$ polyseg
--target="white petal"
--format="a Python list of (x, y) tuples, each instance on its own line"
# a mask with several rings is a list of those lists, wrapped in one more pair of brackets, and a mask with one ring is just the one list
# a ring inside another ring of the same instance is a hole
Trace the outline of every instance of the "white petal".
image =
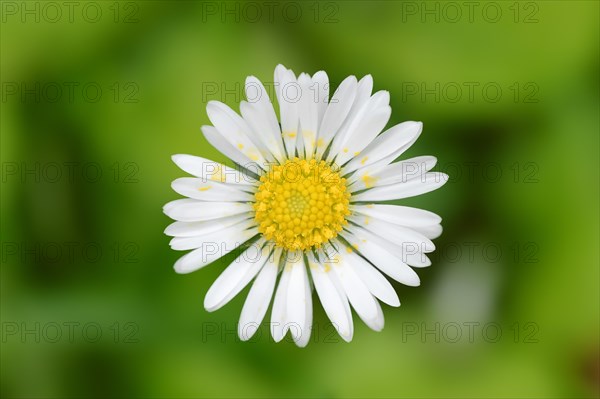
[(320, 126), (326, 110), (329, 100), (329, 90), (330, 88), (329, 79), (325, 71), (318, 71), (312, 76), (313, 88), (315, 92), (315, 98), (318, 105), (318, 115), (317, 119), (318, 123), (318, 126)]
[(270, 255), (270, 248), (265, 245), (265, 241), (262, 239), (254, 243), (233, 261), (219, 276), (210, 287), (204, 299), (204, 306), (207, 311), (212, 312), (222, 307), (237, 295), (255, 276), (265, 263)]
[[(442, 233), (441, 218), (437, 215), (431, 212), (415, 208), (394, 205), (380, 204), (371, 204), (367, 205), (351, 205), (351, 212), (357, 217), (356, 222), (366, 228), (372, 226), (370, 230), (374, 231), (377, 235), (385, 237), (386, 240), (393, 241), (391, 237), (394, 233), (386, 230), (386, 233), (382, 233), (375, 227), (379, 221), (404, 226), (423, 236), (429, 240), (439, 237)], [(429, 244), (421, 242), (403, 242), (396, 248), (392, 247), (388, 247), (388, 249), (410, 266), (419, 267), (426, 267), (431, 265), (431, 262), (424, 253), (425, 248), (433, 249)]]
[[(306, 158), (305, 151), (304, 137), (301, 133), (296, 135), (296, 142), (295, 144), (296, 152), (300, 158)], [(302, 133), (302, 129), (299, 125), (299, 127), (298, 131)], [(300, 104), (297, 105), (300, 107)]]
[(309, 75), (302, 73), (298, 78), (298, 84), (300, 85), (301, 93), (301, 97), (298, 106), (298, 111), (303, 142), (304, 150), (307, 158), (312, 158), (316, 144), (316, 139), (318, 131), (319, 117), (319, 106), (318, 99), (314, 97), (316, 93), (318, 94), (318, 87), (314, 87), (313, 82)]
[(178, 237), (186, 237), (197, 236), (215, 232), (230, 226), (241, 222), (253, 216), (249, 213), (246, 213), (223, 218), (197, 222), (183, 222), (177, 221), (172, 223), (166, 228), (164, 233), (169, 236)]
[(339, 334), (346, 342), (351, 342), (353, 334), (353, 325), (352, 316), (345, 293), (336, 286), (331, 277), (335, 277), (335, 273), (331, 273), (331, 265), (327, 263), (323, 265), (319, 263), (311, 256), (309, 256), (309, 266), (317, 294), (328, 317)]
[(311, 335), (312, 319), (312, 298), (305, 265), (303, 258), (299, 257), (290, 263), (291, 267), (291, 272), (287, 295), (287, 321), (289, 324), (289, 329), (293, 339), (296, 344), (301, 347), (306, 346)]
[(219, 133), (233, 146), (249, 159), (263, 165), (267, 162), (263, 155), (251, 139), (250, 128), (243, 118), (225, 104), (214, 100), (208, 103), (206, 108), (207, 114), (210, 120)]
[(266, 159), (271, 162), (275, 160), (280, 162), (284, 160), (283, 142), (281, 136), (278, 125), (276, 126), (277, 130), (277, 138), (273, 138), (273, 134), (268, 131), (275, 129), (270, 121), (265, 115), (265, 111), (260, 108), (261, 104), (255, 104), (242, 101), (240, 104), (240, 111), (244, 119), (250, 127), (252, 132), (252, 139)]
[(349, 231), (344, 231), (342, 236), (373, 265), (393, 279), (403, 284), (410, 286), (417, 286), (421, 283), (417, 274), (395, 254), (388, 250), (384, 241), (363, 229), (353, 226), (351, 234)]
[(252, 286), (242, 309), (238, 326), (238, 335), (242, 341), (247, 341), (255, 334), (263, 320), (269, 306), (274, 290), (282, 249), (276, 248), (274, 252), (268, 259), (255, 280)]
[(207, 181), (216, 181), (231, 184), (254, 185), (258, 182), (252, 177), (235, 169), (226, 166), (214, 161), (199, 157), (185, 154), (177, 154), (172, 156), (174, 163), (184, 171), (192, 175)]
[(352, 268), (345, 258), (345, 255), (339, 254), (333, 257), (332, 268), (341, 282), (344, 290), (352, 306), (360, 317), (369, 327), (373, 328), (374, 322), (378, 317), (378, 309), (376, 300)]
[(419, 227), (413, 227), (413, 229), (422, 234), (426, 237), (430, 239), (434, 239), (439, 237), (442, 234), (443, 230), (441, 224), (436, 224), (438, 225), (434, 225)]
[[(271, 163), (279, 160), (269, 148), (266, 142), (266, 140), (270, 137), (265, 134), (265, 130), (269, 129), (268, 121), (256, 104), (249, 103), (245, 101), (240, 101), (240, 112), (244, 120), (249, 127), (248, 135), (251, 140), (267, 162)], [(281, 153), (278, 154), (281, 158)]]
[(280, 118), (282, 135), (285, 145), (288, 157), (294, 157), (296, 148), (296, 137), (298, 133), (299, 116), (298, 113), (298, 103), (301, 97), (301, 90), (293, 72), (278, 64), (275, 70), (275, 89), (279, 103), (280, 113)]
[(404, 160), (387, 165), (374, 172), (370, 167), (359, 169), (348, 179), (351, 192), (353, 192), (376, 186), (383, 186), (405, 182), (422, 176), (432, 169), (435, 165), (437, 160), (432, 156), (420, 156), (413, 158)]
[(174, 180), (171, 185), (172, 189), (179, 194), (191, 198), (202, 201), (229, 201), (233, 202), (235, 201), (246, 202), (254, 200), (254, 195), (248, 192), (242, 190), (234, 185), (229, 185), (225, 183), (213, 182), (207, 182), (199, 178), (185, 177)]
[(347, 255), (347, 260), (363, 283), (364, 283), (372, 294), (383, 302), (394, 307), (400, 306), (400, 302), (396, 292), (388, 280), (375, 268), (360, 256), (353, 252), (352, 252)]
[(321, 158), (332, 139), (341, 127), (343, 123), (347, 118), (356, 96), (357, 90), (357, 81), (355, 76), (349, 76), (342, 82), (335, 92), (330, 102), (327, 106), (323, 119), (319, 128), (316, 153), (318, 158)]
[(287, 322), (287, 293), (290, 280), (291, 270), (288, 263), (286, 263), (281, 274), (277, 288), (271, 314), (271, 334), (275, 342), (280, 342), (287, 332), (289, 325)]
[[(277, 160), (283, 161), (284, 151), (279, 124), (274, 109), (267, 92), (262, 83), (255, 76), (251, 76), (246, 79), (245, 91), (248, 101), (252, 106), (251, 108), (252, 112), (256, 112), (256, 115), (253, 114), (253, 119), (255, 123), (251, 124), (257, 136), (260, 137), (267, 147)], [(247, 121), (249, 120), (244, 116)]]
[(448, 178), (446, 174), (439, 172), (430, 172), (424, 175), (414, 178), (408, 181), (385, 186), (371, 188), (365, 191), (352, 196), (352, 200), (357, 202), (370, 201), (384, 201), (396, 199), (400, 199), (417, 196), (435, 190), (443, 185), (447, 182)]
[(363, 149), (381, 132), (389, 120), (391, 113), (391, 108), (389, 105), (389, 93), (386, 91), (379, 91), (372, 96), (369, 100), (358, 112), (352, 123), (349, 125), (347, 130), (343, 133), (345, 140), (340, 140), (338, 145), (332, 148), (329, 159), (332, 159), (332, 156), (336, 156), (335, 161), (337, 165), (342, 165), (352, 158), (358, 156)]
[(352, 205), (351, 209), (353, 213), (359, 213), (373, 218), (377, 218), (388, 222), (410, 227), (421, 227), (439, 224), (443, 220), (439, 216), (432, 212), (416, 208), (395, 205), (381, 204), (369, 204), (367, 205)]
[(283, 78), (285, 74), (285, 73), (288, 69), (283, 65), (282, 64), (278, 64), (275, 69), (274, 72), (274, 89), (276, 98), (278, 103), (282, 102), (280, 98), (281, 94), (281, 78)]
[(303, 327), (303, 333), (295, 342), (297, 346), (301, 347), (305, 347), (308, 343), (311, 336), (312, 328), (313, 317), (312, 298), (312, 290), (309, 282), (308, 275), (305, 271), (305, 290), (308, 294), (308, 299), (305, 303), (305, 323)]
[(376, 218), (372, 219), (369, 217), (361, 217), (356, 215), (352, 215), (347, 219), (369, 231), (373, 234), (389, 241), (399, 246), (416, 245), (419, 250), (426, 253), (432, 252), (435, 250), (435, 246), (432, 241), (422, 234), (410, 228), (396, 224), (390, 223), (381, 219)]
[(338, 154), (346, 140), (349, 126), (354, 122), (359, 112), (366, 104), (370, 99), (373, 86), (373, 81), (371, 76), (367, 75), (358, 82), (356, 95), (354, 101), (346, 119), (336, 134), (329, 152), (328, 159), (332, 159)]
[(212, 220), (253, 211), (252, 205), (238, 202), (204, 202), (186, 198), (172, 201), (166, 204), (163, 208), (164, 213), (171, 218), (178, 221), (191, 222)]
[(256, 229), (232, 232), (219, 241), (209, 242), (183, 256), (176, 261), (174, 268), (177, 273), (183, 274), (192, 272), (201, 268), (209, 264), (230, 252), (245, 242), (256, 234)]
[(432, 263), (425, 253), (421, 252), (420, 248), (414, 244), (408, 244), (400, 246), (380, 237), (374, 236), (378, 244), (402, 262), (412, 267), (421, 268), (431, 266)]
[(432, 262), (426, 255), (420, 252), (406, 252), (406, 250), (403, 254), (400, 247), (397, 252), (392, 249), (388, 248), (403, 260), (406, 264), (416, 268), (422, 268), (426, 267), (431, 266)]
[(222, 229), (216, 232), (208, 233), (199, 236), (183, 237), (175, 237), (171, 239), (170, 244), (171, 248), (175, 250), (189, 250), (209, 246), (219, 246), (231, 234), (235, 234), (239, 231), (245, 231), (248, 229), (253, 228), (247, 231), (248, 238), (249, 238), (256, 234), (257, 230), (255, 227), (256, 223), (253, 219), (248, 219), (239, 223)]
[(263, 166), (254, 160), (252, 160), (229, 142), (214, 126), (202, 126), (201, 129), (207, 141), (220, 152), (237, 164), (246, 169), (257, 174), (258, 174), (263, 170)]
[(376, 299), (375, 301), (376, 309), (377, 311), (375, 317), (371, 319), (363, 320), (367, 326), (375, 331), (379, 331), (383, 330), (384, 326), (384, 315), (380, 305), (378, 301)]
[(371, 97), (373, 86), (373, 79), (371, 75), (365, 75), (358, 83), (357, 89), (357, 93), (354, 104), (351, 110), (351, 114), (355, 114), (369, 99)]
[(418, 138), (422, 131), (422, 122), (417, 122), (409, 121), (395, 125), (378, 136), (364, 149), (360, 156), (349, 161), (343, 168), (343, 173), (346, 174), (363, 167), (370, 167), (369, 171), (372, 172), (392, 162), (408, 149)]

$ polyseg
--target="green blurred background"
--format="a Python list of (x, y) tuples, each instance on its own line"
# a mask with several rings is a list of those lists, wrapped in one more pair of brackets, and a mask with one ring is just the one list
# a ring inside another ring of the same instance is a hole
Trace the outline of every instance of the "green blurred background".
[[(3, 1), (2, 5), (1, 52), (2, 263), (1, 268), (1, 392), (3, 397), (41, 398), (88, 397), (200, 398), (281, 397), (475, 397), (598, 397), (599, 371), (599, 3), (595, 1), (490, 2), (331, 2), (259, 3), (176, 1), (61, 3)], [(231, 257), (190, 275), (176, 275), (171, 266), (181, 254), (170, 250), (163, 230), (171, 221), (160, 211), (163, 204), (178, 197), (170, 188), (170, 181), (184, 175), (170, 160), (171, 153), (189, 153), (226, 162), (203, 138), (198, 127), (209, 122), (204, 109), (210, 99), (222, 100), (237, 110), (245, 77), (250, 74), (272, 83), (273, 69), (280, 62), (297, 72), (326, 70), (334, 87), (347, 75), (373, 74), (376, 90), (390, 90), (393, 113), (389, 126), (405, 120), (423, 120), (425, 132), (406, 156), (433, 154), (452, 179), (442, 190), (398, 203), (430, 209), (443, 217), (444, 230), (429, 268), (417, 270), (423, 281), (419, 289), (395, 285), (403, 304), (398, 310), (384, 306), (387, 327), (380, 334), (369, 330), (355, 315), (355, 340), (348, 345), (335, 335), (316, 297), (314, 338), (305, 350), (289, 342), (274, 344), (264, 326), (250, 343), (241, 343), (234, 332), (247, 289), (223, 309), (209, 314), (202, 308), (204, 294)]]

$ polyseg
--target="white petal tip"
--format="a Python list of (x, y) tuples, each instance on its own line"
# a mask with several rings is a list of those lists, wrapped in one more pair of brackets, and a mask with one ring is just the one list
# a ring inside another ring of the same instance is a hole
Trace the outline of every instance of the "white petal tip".
[(172, 161), (177, 165), (187, 157), (189, 157), (189, 155), (183, 154), (175, 154), (171, 156)]
[(436, 229), (429, 232), (428, 233), (427, 238), (431, 239), (432, 240), (437, 238), (441, 236), (443, 232), (443, 228), (441, 224), (438, 222), (439, 223), (435, 225), (431, 228)]
[(423, 127), (423, 123), (420, 121), (409, 121), (405, 122), (408, 126), (416, 131), (416, 133), (420, 134), (422, 131)]
[(340, 336), (345, 342), (350, 343), (352, 341), (353, 337), (352, 335), (344, 335), (340, 334)]
[(346, 342), (351, 342), (353, 338), (353, 331), (341, 331), (338, 329), (336, 329), (339, 336)]
[(240, 324), (238, 327), (238, 335), (241, 341), (247, 341), (254, 336), (254, 335), (258, 329), (258, 325), (254, 324), (250, 324), (244, 327)]
[(184, 256), (177, 261), (173, 266), (174, 270), (177, 274), (187, 274), (192, 272), (198, 269), (198, 267), (190, 267), (190, 265), (186, 265), (183, 261), (186, 256), (185, 254)]
[(209, 304), (204, 303), (204, 309), (208, 312), (213, 312), (219, 309), (219, 305)]
[(187, 274), (191, 272), (190, 270), (187, 270), (176, 264), (175, 263), (174, 268), (175, 272), (178, 274)]
[(411, 280), (404, 283), (404, 284), (411, 287), (416, 287), (420, 286), (420, 280)]
[(368, 327), (377, 332), (381, 332), (383, 330), (385, 323), (385, 321), (383, 317), (380, 318), (372, 319), (367, 323), (365, 322), (366, 323)]
[(309, 338), (305, 338), (303, 339), (301, 338), (297, 340), (294, 340), (294, 343), (300, 348), (304, 348), (308, 345), (309, 341)]
[(382, 302), (392, 307), (400, 307), (401, 304), (399, 299), (396, 295), (396, 297), (389, 298), (385, 298), (385, 300), (379, 298), (381, 302)]
[(276, 335), (275, 336), (272, 332), (272, 336), (275, 343), (278, 343), (282, 341), (283, 338), (283, 334), (282, 336)]

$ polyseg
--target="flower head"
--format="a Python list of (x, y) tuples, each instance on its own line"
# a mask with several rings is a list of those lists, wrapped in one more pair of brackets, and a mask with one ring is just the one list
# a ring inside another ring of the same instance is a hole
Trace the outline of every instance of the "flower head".
[(313, 287), (326, 313), (342, 338), (350, 342), (353, 335), (352, 306), (361, 319), (374, 330), (380, 331), (385, 323), (379, 301), (392, 306), (400, 306), (397, 294), (384, 275), (406, 285), (419, 286), (419, 278), (413, 269), (432, 264), (425, 254), (435, 249), (431, 240), (441, 234), (440, 217), (426, 210), (380, 203), (419, 195), (439, 188), (448, 178), (442, 173), (430, 171), (436, 163), (435, 157), (425, 156), (395, 162), (417, 139), (422, 129), (421, 122), (403, 122), (381, 133), (390, 118), (389, 93), (382, 90), (372, 94), (373, 81), (369, 74), (359, 81), (353, 76), (346, 78), (329, 99), (328, 76), (322, 71), (310, 76), (304, 73), (296, 77), (292, 71), (280, 65), (275, 70), (275, 92), (279, 105), (279, 121), (264, 85), (254, 77), (247, 78), (245, 87), (248, 100), (240, 104), (241, 116), (223, 103), (212, 101), (207, 104), (207, 113), (214, 126), (203, 126), (202, 131), (209, 142), (235, 163), (233, 168), (192, 155), (174, 155), (173, 160), (183, 170), (193, 176), (177, 179), (172, 183), (173, 190), (186, 197), (166, 204), (163, 211), (175, 221), (164, 232), (172, 237), (171, 248), (178, 250), (193, 250), (175, 262), (175, 271), (187, 273), (200, 269), (242, 245), (244, 250), (220, 275), (206, 294), (204, 305), (209, 312), (222, 307), (253, 281), (239, 320), (238, 334), (242, 340), (250, 339), (264, 318), (272, 299), (271, 334), (279, 342), (289, 331), (297, 345), (304, 346), (309, 342), (312, 324), (312, 293)]

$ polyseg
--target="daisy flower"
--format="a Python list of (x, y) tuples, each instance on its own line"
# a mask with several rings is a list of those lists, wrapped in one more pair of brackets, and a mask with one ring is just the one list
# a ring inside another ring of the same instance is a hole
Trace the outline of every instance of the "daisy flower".
[(173, 160), (182, 170), (193, 176), (176, 179), (172, 184), (173, 190), (185, 197), (165, 204), (164, 213), (175, 220), (164, 232), (172, 238), (170, 245), (174, 250), (192, 250), (174, 263), (176, 273), (190, 273), (241, 247), (241, 253), (218, 277), (205, 295), (204, 306), (208, 312), (221, 308), (252, 282), (239, 319), (238, 334), (241, 340), (249, 340), (261, 325), (272, 300), (270, 324), (272, 338), (278, 343), (289, 332), (295, 343), (303, 348), (308, 342), (311, 334), (313, 289), (337, 332), (346, 342), (353, 338), (353, 319), (351, 308), (373, 330), (380, 331), (384, 325), (384, 317), (379, 301), (394, 307), (400, 306), (399, 298), (386, 276), (405, 285), (418, 286), (421, 280), (413, 269), (432, 264), (425, 254), (435, 249), (431, 240), (441, 234), (441, 217), (425, 210), (382, 203), (419, 195), (440, 188), (448, 178), (442, 173), (430, 171), (436, 163), (436, 157), (424, 156), (394, 162), (416, 141), (422, 130), (422, 122), (404, 122), (383, 131), (391, 115), (388, 91), (372, 92), (374, 82), (369, 74), (361, 79), (349, 75), (329, 98), (328, 76), (322, 70), (312, 76), (303, 73), (298, 76), (280, 64), (274, 72), (274, 90), (279, 106), (279, 120), (264, 85), (254, 76), (247, 77), (245, 88), (247, 100), (240, 103), (240, 115), (221, 102), (209, 101), (206, 112), (213, 126), (203, 126), (202, 131), (208, 142), (235, 163), (234, 168), (192, 155), (174, 155)]

